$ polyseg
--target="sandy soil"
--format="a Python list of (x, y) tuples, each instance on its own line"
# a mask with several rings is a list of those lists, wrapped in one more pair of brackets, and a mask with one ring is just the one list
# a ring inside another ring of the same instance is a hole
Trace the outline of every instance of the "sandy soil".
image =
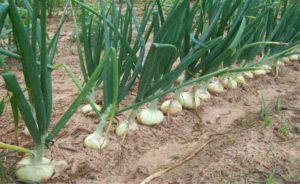
[[(78, 111), (71, 119), (59, 135), (55, 139), (55, 143), (46, 152), (46, 156), (55, 160), (66, 160), (69, 166), (63, 174), (55, 175), (48, 183), (58, 184), (69, 183), (81, 184), (85, 183), (96, 184), (139, 183), (152, 174), (170, 167), (190, 156), (191, 158), (149, 183), (183, 184), (190, 183), (264, 183), (271, 181), (275, 183), (300, 183), (300, 80), (300, 63), (296, 62), (286, 67), (277, 78), (272, 74), (248, 81), (248, 85), (227, 92), (202, 103), (201, 107), (194, 111), (185, 110), (182, 114), (176, 117), (167, 117), (162, 124), (152, 127), (139, 126), (139, 131), (134, 135), (122, 138), (118, 137), (112, 132), (109, 137), (109, 144), (107, 148), (101, 151), (95, 151), (83, 147), (83, 139), (96, 128), (98, 120), (92, 117), (86, 117)], [(54, 105), (53, 116), (53, 124), (57, 121), (78, 93), (72, 81), (63, 70), (59, 69), (53, 72)], [(61, 34), (56, 63), (66, 63), (82, 81), (75, 45), (69, 41), (72, 34), (72, 23), (67, 22)], [(0, 130), (0, 141), (14, 144), (13, 134), (13, 128), (10, 109), (7, 107), (5, 114), (1, 119)], [(262, 96), (266, 99), (267, 109), (270, 113), (271, 124), (266, 128), (259, 112), (261, 108)], [(1, 158), (7, 167), (11, 167), (22, 155), (14, 153)], [(28, 147), (32, 146), (31, 139), (20, 133), (20, 145)], [(10, 62), (10, 68), (15, 71), (21, 81), (22, 75), (17, 71), (17, 62)], [(1, 88), (0, 94), (5, 95), (4, 85), (1, 78), (0, 83)], [(113, 128), (124, 117), (120, 116), (115, 120)], [(20, 130), (24, 129), (24, 123), (20, 122)], [(50, 22), (49, 30), (55, 29)]]

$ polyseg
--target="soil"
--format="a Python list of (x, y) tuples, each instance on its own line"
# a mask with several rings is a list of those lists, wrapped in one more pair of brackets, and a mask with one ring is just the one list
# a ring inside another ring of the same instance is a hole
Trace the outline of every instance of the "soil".
[[(47, 183), (60, 184), (68, 183), (81, 184), (97, 184), (102, 183), (113, 184), (126, 183), (131, 184), (140, 183), (150, 175), (176, 164), (177, 166), (150, 182), (154, 184), (216, 183), (300, 183), (300, 62), (289, 63), (281, 72), (278, 77), (271, 74), (248, 81), (246, 85), (213, 97), (209, 101), (202, 102), (201, 107), (193, 111), (187, 110), (175, 117), (168, 116), (162, 124), (151, 127), (139, 125), (139, 130), (136, 134), (124, 137), (117, 137), (112, 131), (109, 135), (109, 146), (100, 152), (83, 147), (83, 139), (95, 129), (99, 120), (93, 117), (86, 117), (78, 110), (54, 141), (54, 145), (50, 146), (45, 155), (55, 160), (65, 160), (69, 166), (63, 173), (57, 174)], [(71, 80), (63, 69), (53, 71), (53, 83), (54, 105), (52, 126), (59, 119), (79, 92)], [(82, 79), (75, 44), (70, 41), (72, 34), (72, 23), (68, 21), (63, 28), (55, 61), (57, 63), (65, 62), (82, 82)], [(0, 141), (15, 145), (13, 124), (10, 109), (8, 106), (1, 120), (0, 129)], [(1, 158), (6, 167), (13, 167), (15, 162), (23, 156), (21, 154), (11, 153)], [(32, 140), (21, 132), (19, 138), (20, 146), (33, 147)], [(10, 61), (10, 69), (16, 72), (19, 80), (23, 80), (16, 61)], [(268, 116), (261, 116), (262, 96), (266, 100)], [(6, 96), (4, 83), (1, 78), (0, 83), (1, 88), (0, 94)], [(116, 117), (112, 130), (125, 116)], [(54, 19), (49, 22), (48, 30), (54, 30), (55, 26), (51, 21), (58, 22)], [(25, 129), (22, 121), (19, 126), (20, 130)], [(266, 126), (269, 117), (270, 125)], [(187, 157), (186, 161), (179, 163)]]

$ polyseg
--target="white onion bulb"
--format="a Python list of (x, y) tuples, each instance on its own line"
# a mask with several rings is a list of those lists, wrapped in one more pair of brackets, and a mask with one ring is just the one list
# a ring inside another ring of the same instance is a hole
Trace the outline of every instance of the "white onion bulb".
[(284, 57), (280, 60), (282, 60), (282, 62), (289, 63), (290, 60), (289, 57)]
[(216, 81), (215, 81), (209, 84), (208, 87), (208, 91), (212, 93), (217, 94), (224, 92), (224, 88), (220, 81), (218, 80)]
[(183, 82), (185, 78), (185, 74), (184, 73), (182, 74), (177, 78), (176, 82), (178, 83), (182, 83)]
[(246, 84), (246, 81), (243, 75), (242, 74), (238, 74), (234, 79), (237, 83), (242, 84)]
[(223, 79), (222, 82), (222, 83), (226, 89), (233, 89), (237, 88), (237, 83), (234, 79), (233, 81), (233, 78), (229, 77), (230, 78), (227, 77)]
[(251, 71), (247, 71), (242, 74), (246, 77), (246, 78), (251, 79), (254, 77), (253, 73)]
[(197, 91), (197, 95), (200, 99), (201, 100), (207, 100), (211, 98), (211, 96), (209, 92), (204, 87), (200, 87)]
[(116, 131), (116, 133), (118, 136), (122, 136), (126, 134), (127, 133), (128, 125), (128, 121), (126, 120), (124, 121), (122, 121), (122, 122), (118, 124)]
[(262, 65), (261, 67), (267, 72), (265, 73), (270, 73), (272, 71), (272, 67), (271, 67), (268, 65)]
[(266, 70), (262, 69), (258, 69), (260, 70), (254, 70), (253, 73), (255, 76), (266, 75), (267, 74)]
[[(93, 109), (91, 105), (90, 104), (86, 104), (88, 105), (83, 106), (81, 110), (83, 114), (88, 115), (95, 115), (96, 114)], [(97, 110), (100, 111), (101, 110), (101, 106), (100, 106), (96, 104), (95, 105)]]
[(30, 133), (27, 127), (25, 127), (23, 131), (23, 132), (26, 136), (30, 136)]
[(178, 102), (182, 105), (182, 107), (189, 109), (194, 109), (200, 106), (200, 99), (197, 95), (197, 92), (195, 97), (192, 92), (184, 92), (180, 94), (179, 94), (177, 98)]
[(40, 183), (41, 182), (45, 182), (51, 178), (54, 172), (54, 165), (53, 167), (50, 163), (50, 160), (44, 157), (42, 157), (41, 161), (35, 164), (32, 157), (26, 157), (17, 163), (16, 170), (16, 174), (17, 178), (25, 182), (36, 182)]
[(85, 138), (84, 143), (84, 145), (89, 148), (95, 149), (99, 150), (105, 148), (107, 146), (107, 142), (106, 138), (101, 135), (97, 134), (98, 133), (94, 133), (89, 135)]
[(299, 57), (298, 55), (294, 54), (295, 55), (292, 55), (288, 58), (292, 61), (298, 61)]
[(136, 120), (127, 120), (123, 121), (117, 126), (116, 133), (118, 136), (122, 136), (126, 134), (131, 134), (135, 132), (137, 129), (138, 131), (138, 127), (135, 121)]
[(284, 62), (280, 61), (279, 60), (276, 64), (277, 67), (284, 67), (285, 66)]
[(179, 101), (175, 99), (176, 100), (168, 100), (162, 103), (161, 108), (162, 112), (166, 113), (164, 114), (176, 115), (180, 113), (181, 111), (182, 113), (182, 106), (179, 102)]
[(140, 114), (138, 115), (138, 119), (140, 123), (146, 125), (150, 125), (148, 126), (159, 124), (163, 122), (164, 118), (164, 116), (162, 112), (158, 110), (148, 109), (144, 109), (146, 110), (142, 110)]

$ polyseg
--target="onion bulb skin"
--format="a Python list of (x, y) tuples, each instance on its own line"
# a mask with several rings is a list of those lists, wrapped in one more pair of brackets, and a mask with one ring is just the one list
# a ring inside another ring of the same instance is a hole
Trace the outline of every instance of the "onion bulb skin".
[(229, 89), (236, 89), (237, 87), (237, 82), (235, 80), (234, 81), (232, 77), (227, 77), (222, 80), (222, 84), (224, 85), (224, 88)]
[(161, 107), (159, 108), (161, 109), (163, 113), (170, 115), (176, 115), (180, 113), (181, 111), (182, 113), (182, 106), (179, 102), (179, 101), (175, 99), (176, 100), (168, 100), (162, 103)]
[(211, 98), (211, 95), (210, 94), (205, 88), (201, 87), (197, 90), (197, 95), (200, 99), (201, 100), (207, 100)]
[(178, 102), (183, 106), (181, 107), (189, 109), (194, 109), (200, 106), (200, 99), (197, 95), (197, 92), (195, 97), (192, 92), (184, 92), (180, 94), (179, 94), (177, 98)]
[(30, 133), (27, 127), (25, 127), (23, 131), (23, 132), (26, 136), (30, 136)]
[(127, 133), (128, 125), (128, 120), (126, 123), (126, 120), (118, 124), (116, 131), (116, 133), (118, 136), (122, 136), (126, 134)]
[[(86, 115), (90, 115), (91, 116), (96, 114), (93, 109), (91, 105), (89, 104), (85, 105), (84, 105), (81, 110), (82, 113)], [(101, 109), (101, 106), (100, 106), (96, 104), (95, 105), (98, 111), (102, 110)]]
[(208, 86), (208, 90), (210, 93), (217, 94), (224, 92), (224, 88), (220, 81), (218, 80), (216, 81), (215, 81), (209, 84)]
[(290, 61), (289, 57), (284, 57), (280, 60), (285, 63), (289, 63)]
[(238, 74), (234, 79), (238, 84), (243, 84), (241, 85), (246, 84), (246, 81), (243, 75), (242, 74)]
[(281, 61), (278, 61), (276, 64), (277, 67), (284, 67), (285, 65), (285, 63)]
[(247, 72), (243, 72), (243, 74), (246, 78), (250, 79), (254, 78), (254, 76), (252, 72), (250, 71), (245, 71)]
[(185, 74), (184, 73), (182, 74), (176, 79), (176, 83), (182, 83), (183, 82), (185, 78)]
[(33, 159), (35, 158), (31, 157), (26, 157), (17, 163), (16, 170), (16, 174), (17, 178), (25, 182), (38, 182), (36, 183), (44, 182), (48, 181), (52, 176), (54, 172), (54, 167), (55, 166), (51, 165), (50, 160), (44, 157), (43, 156), (40, 162), (35, 163)]
[(298, 61), (299, 60), (299, 56), (295, 54), (293, 55), (292, 55), (289, 57), (290, 61)]
[(272, 69), (269, 65), (262, 65), (261, 67), (267, 72), (265, 73), (269, 73), (273, 70)]
[(89, 135), (85, 138), (84, 143), (84, 145), (89, 148), (99, 150), (105, 148), (107, 146), (107, 142), (108, 142), (104, 136), (103, 138), (103, 136), (96, 133), (94, 133)]
[(116, 133), (118, 136), (122, 136), (126, 134), (131, 134), (135, 132), (137, 129), (138, 131), (138, 127), (135, 121), (136, 120), (126, 120), (122, 121), (122, 122), (118, 124), (116, 131)]
[(151, 109), (146, 109), (142, 110), (138, 116), (138, 121), (142, 124), (150, 126), (159, 124), (163, 122), (164, 118), (164, 116), (162, 112), (156, 109), (157, 110)]
[(260, 70), (254, 70), (253, 73), (256, 77), (257, 76), (266, 75), (267, 74), (266, 70), (262, 69), (258, 69)]

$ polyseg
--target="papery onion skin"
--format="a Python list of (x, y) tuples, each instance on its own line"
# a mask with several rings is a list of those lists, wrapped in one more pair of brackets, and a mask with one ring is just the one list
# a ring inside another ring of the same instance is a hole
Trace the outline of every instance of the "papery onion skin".
[(246, 78), (251, 79), (255, 78), (254, 77), (253, 73), (250, 71), (245, 71), (247, 72), (243, 72), (243, 74)]
[(272, 71), (272, 67), (271, 67), (268, 65), (263, 65), (260, 67), (264, 69), (266, 73), (270, 73)]
[(221, 85), (220, 81), (215, 81), (211, 83), (208, 85), (208, 90), (210, 93), (217, 94), (224, 92), (224, 88), (222, 84)]
[(35, 164), (33, 160), (34, 158), (32, 157), (26, 157), (17, 163), (16, 170), (16, 174), (17, 178), (25, 182), (36, 182), (40, 183), (41, 182), (45, 182), (49, 180), (52, 176), (54, 172), (54, 167), (55, 166), (51, 165), (50, 160), (44, 157), (42, 157), (41, 161), (36, 163)]
[(194, 97), (195, 96), (191, 93), (193, 92), (184, 92), (180, 94), (179, 94), (177, 98), (178, 102), (182, 105), (183, 108), (192, 109), (194, 109), (200, 106), (200, 98), (198, 96)]
[(118, 124), (116, 131), (116, 133), (118, 136), (122, 136), (126, 134), (128, 129), (128, 122), (129, 124), (128, 120), (124, 120), (126, 121), (122, 121), (122, 122)]
[(285, 63), (289, 63), (290, 61), (289, 57), (284, 57), (280, 60)]
[(209, 92), (205, 89), (203, 88), (201, 88), (197, 90), (198, 98), (199, 96), (200, 100), (207, 100), (211, 98), (211, 96)]
[(246, 84), (246, 81), (243, 75), (242, 74), (238, 74), (240, 75), (237, 75), (234, 79), (236, 82), (243, 85), (244, 84)]
[[(86, 104), (88, 105), (83, 106), (81, 110), (82, 113), (86, 115), (95, 115), (95, 113), (91, 105), (90, 104)], [(101, 106), (100, 106), (96, 104), (95, 105), (98, 111), (101, 111)]]
[(175, 99), (176, 100), (168, 100), (162, 103), (161, 107), (159, 108), (161, 109), (163, 113), (170, 115), (176, 115), (180, 113), (181, 111), (182, 113), (182, 106), (179, 102), (179, 101)]
[(266, 75), (267, 74), (266, 70), (261, 69), (259, 70), (255, 70), (254, 69), (253, 74), (256, 76)]
[(237, 88), (237, 82), (230, 77), (228, 78), (224, 78), (222, 81), (223, 86), (224, 84), (224, 88), (229, 89), (233, 89)]
[(94, 133), (89, 135), (85, 138), (84, 143), (84, 145), (89, 148), (99, 150), (105, 148), (107, 146), (107, 142), (109, 142), (105, 139), (106, 138), (102, 136), (97, 134), (98, 133)]
[(295, 54), (293, 55), (292, 55), (289, 57), (290, 61), (298, 61), (299, 60), (299, 56)]
[(159, 124), (163, 122), (164, 118), (164, 116), (162, 112), (158, 110), (146, 109), (144, 111), (143, 109), (139, 115), (138, 114), (138, 119), (140, 123), (146, 125), (150, 126)]

